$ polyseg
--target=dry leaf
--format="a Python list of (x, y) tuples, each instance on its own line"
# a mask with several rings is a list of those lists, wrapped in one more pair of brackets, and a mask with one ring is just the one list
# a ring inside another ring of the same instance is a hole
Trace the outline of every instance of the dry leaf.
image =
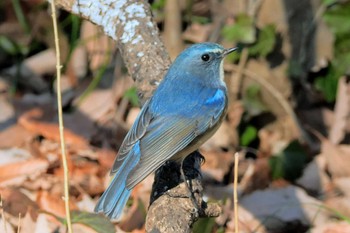
[(23, 193), (17, 189), (9, 188), (0, 188), (0, 195), (2, 199), (3, 203), (3, 207), (5, 212), (10, 214), (15, 217), (18, 217), (20, 213), (22, 217), (23, 216), (30, 214), (31, 218), (36, 219), (39, 208), (37, 204), (30, 199)]
[[(37, 118), (41, 116), (42, 115), (42, 111), (40, 109), (36, 108), (29, 111), (24, 114), (20, 117), (18, 121), (20, 125), (21, 125), (26, 129), (37, 134), (44, 136), (44, 137), (58, 142), (60, 141), (59, 136), (59, 128), (57, 124), (36, 121), (31, 118)], [(64, 129), (65, 139), (66, 144), (73, 145), (79, 147), (85, 148), (88, 144), (86, 140), (80, 136), (67, 129)]]
[[(350, 216), (350, 198), (348, 197), (332, 197), (334, 198), (330, 198), (325, 201), (326, 206), (340, 214), (344, 215), (345, 216)], [(335, 216), (336, 217), (340, 217), (336, 214), (331, 212), (329, 213)]]
[(189, 41), (196, 43), (199, 43), (207, 41), (211, 31), (213, 27), (212, 28), (212, 24), (207, 24), (191, 23), (186, 29), (182, 36), (183, 39)]
[(14, 229), (10, 223), (6, 221), (4, 223), (4, 221), (1, 217), (0, 219), (0, 232), (7, 233), (15, 233)]
[(309, 163), (304, 169), (302, 177), (301, 177), (295, 182), (299, 185), (309, 192), (310, 192), (316, 195), (321, 195), (326, 193), (330, 187), (331, 186), (329, 177), (326, 173), (325, 171), (326, 165), (326, 161), (324, 157), (319, 155), (314, 158), (314, 160)]
[(33, 134), (27, 130), (22, 126), (18, 124), (17, 124), (5, 129), (7, 130), (0, 131), (0, 148), (4, 148), (19, 147), (24, 145), (26, 141), (30, 141), (33, 136)]
[(218, 181), (222, 181), (224, 175), (229, 173), (233, 163), (234, 158), (232, 152), (225, 152), (213, 151), (201, 150), (202, 155), (205, 157), (205, 161), (202, 166), (203, 171), (212, 175)]
[[(46, 191), (39, 191), (38, 194), (37, 198), (37, 202), (41, 209), (58, 216), (61, 217), (65, 217), (65, 206), (64, 202), (63, 197), (58, 194), (50, 193)], [(78, 208), (77, 207), (71, 198), (70, 201), (70, 208), (71, 210), (75, 210)]]
[(143, 206), (145, 206), (140, 204), (140, 200), (137, 197), (137, 193), (134, 189), (132, 193), (133, 198), (132, 207), (128, 208), (126, 213), (122, 220), (118, 225), (119, 225), (121, 229), (128, 232), (137, 229), (141, 228), (145, 223), (145, 217), (146, 212), (143, 211), (145, 210), (139, 207)]
[(34, 233), (44, 233), (55, 232), (61, 224), (57, 221), (54, 221), (54, 219), (52, 216), (45, 214), (39, 214), (37, 220), (35, 228), (33, 232)]
[(289, 186), (284, 188), (271, 189), (267, 189), (260, 191), (256, 191), (240, 198), (240, 205), (259, 218), (264, 224), (267, 229), (278, 229), (282, 227), (280, 223), (285, 223), (298, 221), (306, 225), (316, 225), (325, 223), (329, 221), (328, 213), (322, 208), (323, 203), (307, 195), (305, 191), (300, 188), (293, 186)]
[(99, 120), (99, 119), (105, 115), (114, 108), (115, 104), (113, 100), (113, 94), (111, 89), (106, 89), (102, 90), (96, 90), (89, 94), (84, 100), (78, 107), (78, 109), (92, 120), (95, 121)]
[(14, 116), (14, 109), (13, 107), (4, 96), (0, 96), (0, 107), (1, 111), (0, 118), (0, 130), (1, 130), (7, 126), (6, 122), (10, 122), (9, 124), (13, 124), (14, 122), (11, 123), (11, 117), (12, 119)]
[(346, 77), (343, 77), (339, 79), (338, 84), (337, 94), (335, 107), (334, 112), (334, 120), (329, 133), (329, 140), (334, 144), (339, 144), (344, 137), (345, 136), (347, 123), (349, 121), (350, 111), (350, 83), (346, 83)]
[(81, 36), (80, 38), (85, 44), (89, 59), (89, 65), (91, 70), (95, 71), (103, 65), (108, 64), (111, 56), (111, 52), (116, 48), (115, 42), (102, 32), (98, 26), (91, 23), (85, 20), (82, 24), (81, 31)]
[[(261, 221), (251, 213), (242, 207), (238, 205), (238, 211), (239, 215), (238, 218), (239, 232), (242, 233), (253, 233), (251, 232), (258, 233), (267, 233), (267, 231)], [(225, 232), (229, 233), (234, 232), (234, 226), (235, 228), (234, 221), (234, 215), (233, 213), (229, 216), (231, 216), (231, 220), (227, 223), (227, 228)]]
[(224, 121), (220, 126), (218, 129), (211, 138), (210, 138), (203, 144), (202, 148), (206, 150), (214, 150), (218, 148), (230, 148), (234, 143), (234, 141), (232, 140), (235, 136), (231, 126), (227, 121)]
[(7, 164), (25, 161), (32, 157), (32, 155), (26, 150), (14, 147), (14, 148), (9, 149), (5, 150), (0, 150), (0, 166), (6, 165)]
[(83, 193), (81, 197), (81, 200), (76, 203), (78, 209), (82, 211), (93, 212), (96, 204), (96, 201), (93, 200), (90, 195), (88, 195), (85, 193)]
[(117, 153), (111, 150), (103, 149), (101, 149), (96, 152), (98, 156), (98, 161), (100, 165), (108, 169), (106, 169), (106, 170), (111, 168), (114, 162)]
[(28, 212), (24, 215), (24, 216), (21, 221), (20, 228), (21, 229), (20, 233), (25, 233), (29, 229), (33, 230), (34, 228), (35, 230), (36, 222), (31, 216)]
[(347, 222), (344, 221), (340, 222), (332, 222), (313, 227), (310, 232), (311, 233), (350, 233), (350, 224)]
[(321, 142), (321, 156), (325, 156), (327, 163), (327, 167), (329, 171), (333, 177), (346, 177), (350, 176), (350, 146), (348, 145), (335, 145), (331, 143), (328, 139), (324, 138), (320, 138)]
[(79, 79), (80, 79), (86, 76), (88, 69), (87, 56), (87, 52), (84, 46), (78, 46), (73, 50), (72, 57), (70, 60), (69, 67), (71, 67), (71, 69), (74, 75)]
[(24, 61), (24, 65), (26, 66), (37, 75), (52, 74), (55, 72), (56, 68), (56, 57), (55, 50), (52, 48), (45, 50), (25, 59)]
[(8, 164), (0, 166), (0, 186), (12, 185), (16, 184), (17, 185), (21, 184), (24, 180), (28, 179), (34, 179), (38, 176), (46, 172), (49, 166), (48, 160), (36, 158), (33, 158), (26, 161), (24, 161), (13, 163)]
[(136, 107), (132, 107), (134, 108), (131, 108), (127, 116), (126, 122), (128, 127), (131, 127), (135, 121), (137, 117), (140, 112), (140, 108)]
[(350, 177), (340, 177), (342, 178), (337, 178), (333, 179), (333, 182), (338, 189), (345, 195), (343, 196), (348, 196), (346, 197), (350, 198)]

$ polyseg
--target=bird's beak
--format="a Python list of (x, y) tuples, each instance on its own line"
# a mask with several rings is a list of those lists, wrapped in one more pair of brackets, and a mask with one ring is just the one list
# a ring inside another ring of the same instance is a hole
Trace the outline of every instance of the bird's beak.
[(229, 54), (237, 50), (238, 48), (239, 47), (235, 47), (233, 48), (225, 49), (223, 53), (223, 57), (224, 57)]

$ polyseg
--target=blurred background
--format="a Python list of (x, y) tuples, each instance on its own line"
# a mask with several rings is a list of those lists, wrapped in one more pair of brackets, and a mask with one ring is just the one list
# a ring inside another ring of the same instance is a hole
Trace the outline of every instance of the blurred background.
[[(234, 232), (233, 209), (233, 177), (234, 153), (240, 151), (239, 174), (239, 232), (328, 232), (350, 232), (350, 45), (350, 1), (346, 0), (173, 0), (155, 0), (149, 2), (162, 39), (172, 60), (190, 44), (208, 41), (219, 43), (226, 47), (239, 46), (239, 52), (231, 54), (226, 60), (224, 66), (230, 104), (227, 117), (218, 131), (200, 150), (206, 159), (202, 169), (206, 200), (219, 202), (224, 210), (218, 218), (201, 219), (194, 225), (194, 233)], [(48, 3), (43, 0), (5, 0), (0, 3), (0, 232), (64, 232), (63, 171), (61, 164), (58, 128), (55, 72), (56, 64), (52, 23)], [(105, 218), (89, 215), (109, 180), (109, 170), (124, 137), (140, 110), (137, 91), (118, 51), (116, 42), (106, 36), (100, 28), (87, 21), (58, 9), (59, 37), (61, 52), (64, 121), (70, 173), (71, 207), (74, 211), (74, 232), (144, 232), (144, 224), (153, 177), (149, 177), (134, 189), (122, 220), (112, 224)]]

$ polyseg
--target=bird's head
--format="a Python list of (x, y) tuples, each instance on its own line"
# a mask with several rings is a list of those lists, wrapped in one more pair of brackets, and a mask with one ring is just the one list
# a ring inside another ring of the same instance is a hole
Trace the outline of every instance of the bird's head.
[(210, 85), (215, 83), (222, 82), (224, 77), (223, 72), (223, 60), (226, 55), (236, 50), (236, 48), (224, 49), (221, 45), (214, 43), (200, 43), (191, 46), (183, 51), (176, 59), (173, 64), (171, 68), (173, 72), (186, 72), (186, 74), (192, 76), (199, 79), (206, 84)]

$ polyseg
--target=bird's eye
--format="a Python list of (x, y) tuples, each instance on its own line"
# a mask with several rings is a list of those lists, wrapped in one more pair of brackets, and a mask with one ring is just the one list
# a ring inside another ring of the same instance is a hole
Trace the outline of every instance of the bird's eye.
[(205, 54), (201, 56), (201, 59), (204, 61), (208, 61), (210, 58), (209, 54)]

